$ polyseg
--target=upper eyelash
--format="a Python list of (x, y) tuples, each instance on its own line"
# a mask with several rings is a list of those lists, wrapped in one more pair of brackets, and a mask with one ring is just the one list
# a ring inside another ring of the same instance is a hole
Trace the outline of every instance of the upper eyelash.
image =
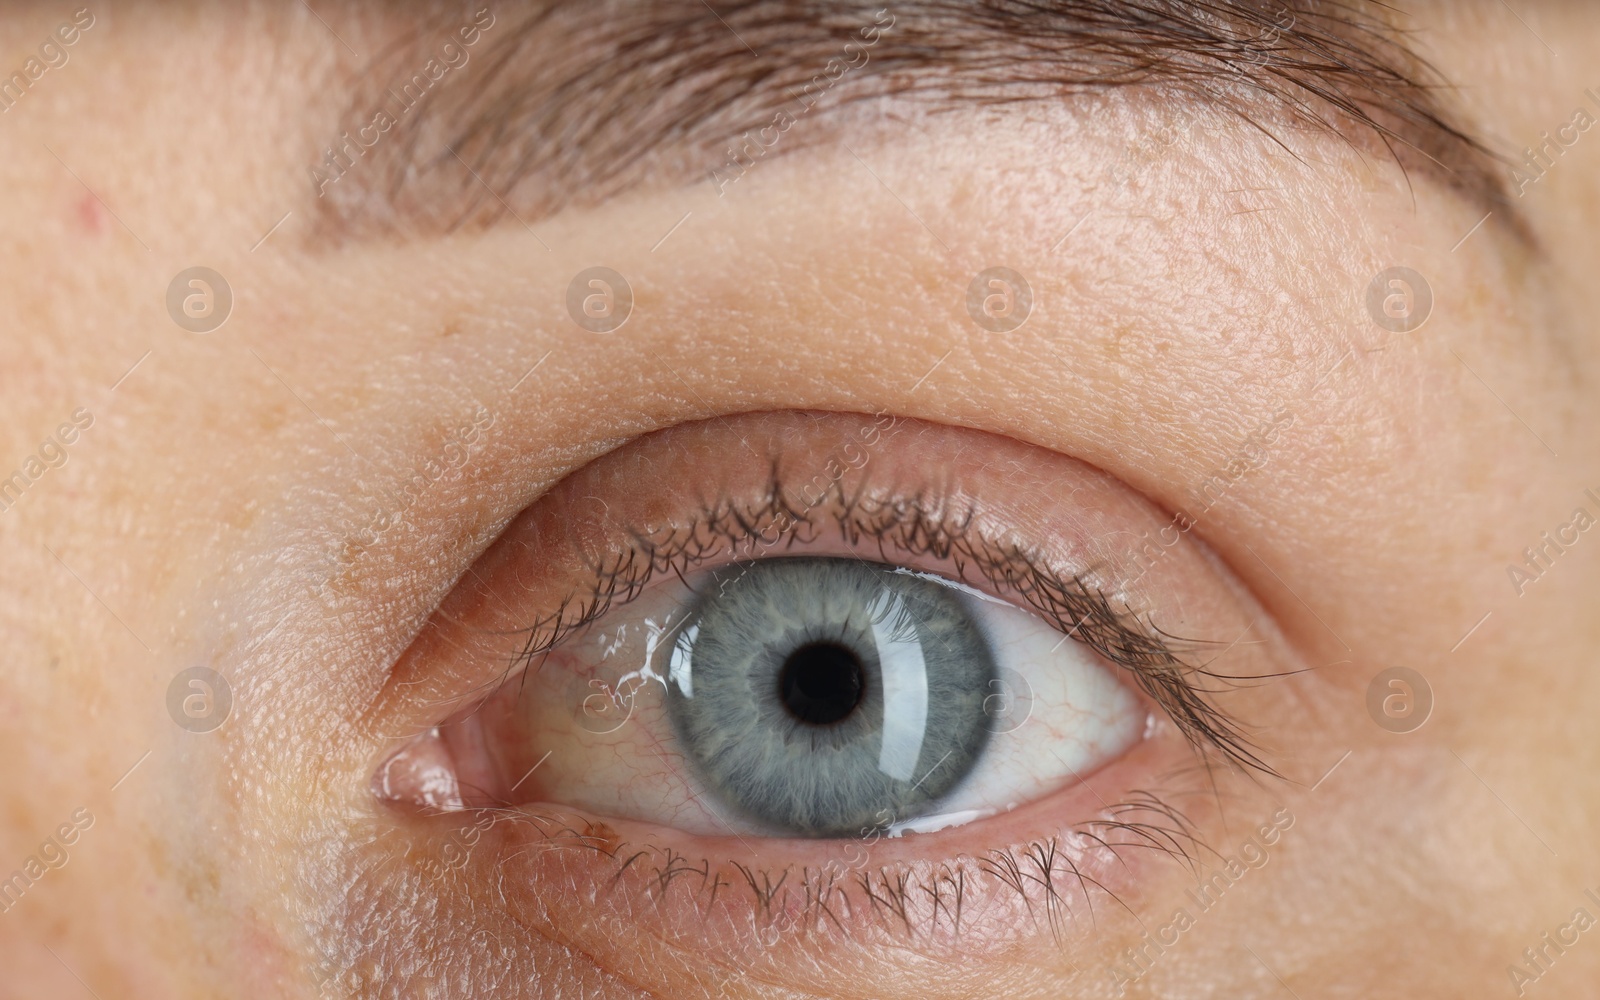
[(635, 530), (625, 531), (632, 544), (593, 567), (596, 579), (586, 592), (574, 591), (552, 612), (524, 630), (528, 637), (507, 671), (508, 678), (519, 667), (531, 667), (569, 635), (618, 605), (633, 600), (659, 573), (672, 572), (681, 579), (702, 562), (764, 543), (773, 524), (782, 524), (779, 542), (766, 543), (770, 549), (812, 541), (828, 521), (812, 519), (816, 510), (831, 509), (831, 519), (852, 549), (863, 540), (875, 543), (884, 563), (893, 563), (889, 549), (904, 556), (929, 556), (952, 563), (963, 580), (969, 566), (994, 588), (1017, 599), (1057, 629), (1129, 673), (1199, 753), (1275, 779), (1279, 773), (1262, 759), (1241, 724), (1205, 697), (1214, 692), (1208, 681), (1227, 685), (1244, 679), (1184, 661), (1176, 645), (1204, 646), (1144, 623), (1130, 606), (1120, 609), (1082, 573), (1062, 578), (1015, 545), (997, 545), (971, 531), (975, 512), (971, 506), (951, 516), (944, 502), (922, 491), (901, 499), (880, 500), (867, 496), (864, 486), (851, 495), (835, 480), (826, 495), (800, 506), (791, 503), (777, 461), (773, 461), (765, 504), (745, 508), (729, 501), (706, 505), (688, 524), (654, 535)]

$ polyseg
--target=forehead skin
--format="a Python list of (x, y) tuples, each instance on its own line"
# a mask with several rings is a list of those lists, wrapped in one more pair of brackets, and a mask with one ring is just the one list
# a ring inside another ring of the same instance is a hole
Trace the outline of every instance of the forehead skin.
[[(1599, 138), (1584, 136), (1520, 200), (1539, 248), (1510, 241), (1466, 201), (1324, 136), (1289, 134), (1286, 149), (1240, 123), (1210, 116), (1111, 192), (1105, 172), (1174, 111), (1134, 96), (940, 117), (865, 116), (831, 142), (753, 170), (724, 198), (707, 185), (635, 195), (539, 221), (420, 242), (318, 245), (305, 171), (344, 107), (324, 83), (347, 43), (365, 49), (392, 27), (286, 8), (97, 7), (95, 25), (0, 120), (8, 154), (0, 163), (1, 469), (18, 466), (80, 408), (95, 422), (0, 520), (0, 711), (0, 872), (11, 871), (81, 807), (95, 823), (0, 922), (0, 960), (17, 995), (308, 996), (315, 947), (350, 938), (376, 985), (394, 947), (449, 949), (419, 900), (397, 901), (388, 920), (353, 928), (340, 915), (363, 860), (349, 850), (383, 723), (362, 714), (424, 620), (501, 527), (564, 475), (636, 434), (710, 416), (773, 409), (881, 410), (1003, 434), (1098, 465), (1165, 507), (1183, 506), (1210, 470), (1226, 464), (1260, 415), (1289, 406), (1297, 418), (1268, 474), (1244, 479), (1196, 532), (1264, 608), (1314, 682), (1286, 691), (1316, 723), (1283, 744), (1297, 825), (1290, 845), (1138, 988), (1163, 997), (1301, 995), (1488, 996), (1594, 884), (1599, 754), (1590, 735), (1600, 551), (1579, 545), (1520, 599), (1504, 570), (1600, 483), (1600, 397), (1594, 392)], [(1415, 7), (1416, 42), (1454, 83), (1468, 115), (1512, 150), (1569, 121), (1584, 97), (1600, 25), (1573, 4), (1480, 4)], [(462, 483), (418, 499), (406, 522), (370, 548), (331, 618), (299, 584), (403, 476), (484, 405), (497, 427)], [(533, 934), (510, 963), (552, 995), (686, 992), (684, 962), (596, 973), (575, 944)], [(1120, 926), (1073, 954), (1023, 949), (987, 977), (1015, 996), (1102, 995), (1101, 970), (1138, 935)], [(1424, 671), (1438, 700), (1430, 725), (1404, 741), (1374, 728), (1361, 705), (1372, 674), (1394, 664)], [(1000, 264), (1028, 274), (1039, 306), (1018, 335), (983, 335), (963, 315), (970, 276)], [(563, 306), (572, 275), (599, 262), (631, 276), (637, 312), (617, 335), (579, 331)], [(1436, 311), (1415, 335), (1376, 332), (1361, 300), (1371, 275), (1399, 263), (1428, 276)], [(234, 717), (202, 737), (173, 727), (165, 703), (174, 673), (204, 663), (235, 678)], [(228, 323), (211, 335), (180, 330), (163, 302), (174, 274), (199, 264), (224, 273), (236, 297)], [(21, 65), (67, 12), (28, 6), (0, 20), (9, 65)], [(887, 953), (840, 995), (934, 994)], [(1569, 996), (1600, 976), (1600, 947), (1565, 953), (1538, 987)]]

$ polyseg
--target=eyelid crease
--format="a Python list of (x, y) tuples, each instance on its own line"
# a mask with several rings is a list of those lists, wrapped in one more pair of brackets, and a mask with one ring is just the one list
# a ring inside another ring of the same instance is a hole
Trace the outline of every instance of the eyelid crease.
[[(1207, 698), (1221, 685), (1246, 680), (1187, 662), (1181, 654), (1208, 644), (1168, 634), (1125, 604), (1119, 611), (1110, 596), (1090, 582), (1093, 568), (1063, 578), (1015, 545), (997, 545), (974, 531), (975, 510), (967, 509), (951, 516), (941, 501), (924, 491), (905, 499), (887, 501), (867, 496), (865, 488), (848, 495), (837, 481), (817, 501), (796, 508), (774, 460), (763, 505), (751, 507), (726, 502), (705, 506), (688, 523), (657, 534), (631, 529), (623, 531), (632, 544), (593, 566), (594, 582), (585, 592), (573, 591), (551, 613), (523, 630), (528, 636), (501, 681), (534, 668), (570, 634), (637, 596), (660, 573), (671, 572), (688, 586), (687, 574), (705, 563), (763, 545), (765, 554), (814, 541), (831, 521), (852, 551), (864, 541), (876, 545), (879, 561), (894, 566), (899, 558), (925, 556), (953, 563), (959, 583), (966, 580), (969, 567), (999, 593), (1011, 595), (1065, 636), (1079, 641), (1114, 666), (1126, 670), (1200, 754), (1274, 779), (1282, 776), (1262, 758), (1242, 725)], [(774, 541), (767, 541), (775, 525), (782, 525)]]

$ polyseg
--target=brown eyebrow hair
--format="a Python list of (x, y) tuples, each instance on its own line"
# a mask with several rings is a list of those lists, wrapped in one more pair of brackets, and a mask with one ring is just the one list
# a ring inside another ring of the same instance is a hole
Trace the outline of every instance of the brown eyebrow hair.
[[(1126, 88), (1148, 88), (1236, 116), (1276, 139), (1282, 128), (1315, 129), (1396, 161), (1407, 175), (1429, 176), (1484, 208), (1522, 240), (1532, 241), (1505, 188), (1503, 161), (1465, 127), (1442, 99), (1446, 83), (1406, 42), (1397, 11), (1373, 0), (1140, 0), (896, 0), (891, 4), (823, 0), (547, 0), (517, 7), (446, 4), (407, 9), (413, 25), (358, 73), (338, 140), (315, 153), (311, 169), (323, 237), (433, 234), (518, 219), (525, 224), (570, 205), (593, 205), (637, 186), (727, 181), (747, 132), (769, 126), (787, 109), (812, 121), (838, 118), (845, 108), (883, 97), (919, 100), (927, 110), (1053, 99)], [(805, 137), (773, 145), (786, 153), (826, 139), (830, 131), (808, 123)], [(389, 114), (389, 127), (375, 127), (379, 111)]]

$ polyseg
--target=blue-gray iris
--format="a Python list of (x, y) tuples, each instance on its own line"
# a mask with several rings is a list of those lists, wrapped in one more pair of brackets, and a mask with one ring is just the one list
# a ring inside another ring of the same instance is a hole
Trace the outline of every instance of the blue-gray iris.
[(704, 782), (727, 806), (777, 830), (803, 836), (855, 835), (923, 813), (967, 775), (983, 751), (990, 729), (983, 702), (997, 669), (986, 638), (959, 591), (943, 584), (856, 559), (778, 558), (733, 565), (717, 573), (684, 626), (671, 653), (668, 707), (679, 741)]

